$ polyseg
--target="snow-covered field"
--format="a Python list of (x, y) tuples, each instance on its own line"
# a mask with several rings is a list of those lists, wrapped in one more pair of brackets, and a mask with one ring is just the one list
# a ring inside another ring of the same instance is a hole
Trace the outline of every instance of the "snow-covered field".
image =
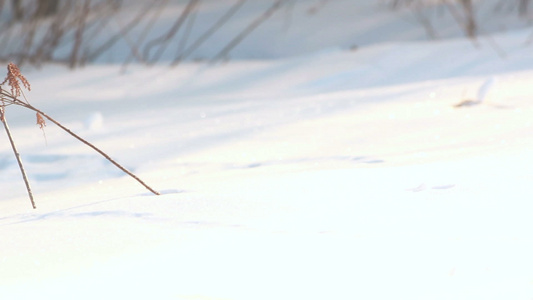
[[(252, 59), (246, 55), (217, 66), (188, 61), (177, 68), (130, 66), (122, 73), (120, 65), (94, 65), (73, 73), (61, 66), (47, 66), (42, 70), (22, 70), (33, 86), (28, 100), (110, 154), (163, 194), (156, 197), (90, 149), (49, 123), (45, 130), (46, 139), (35, 124), (33, 113), (9, 106), (6, 114), (36, 195), (37, 210), (32, 210), (15, 160), (5, 136), (0, 145), (0, 299), (487, 299), (533, 299), (533, 204), (533, 135), (533, 47), (524, 44), (532, 30), (519, 29), (492, 35), (505, 53), (504, 58), (482, 36), (477, 47), (461, 36), (444, 40), (372, 41), (354, 51), (347, 47), (349, 34), (338, 38), (339, 48), (310, 42), (297, 51), (270, 49), (278, 58)], [(394, 28), (384, 13), (355, 23), (382, 30)], [(342, 13), (347, 1), (327, 2), (320, 19), (328, 20), (327, 11)], [(316, 27), (300, 25), (296, 16), (290, 28), (299, 29), (299, 37), (316, 33)], [(249, 53), (255, 44), (249, 43), (235, 53)], [(349, 22), (330, 13), (331, 22)]]

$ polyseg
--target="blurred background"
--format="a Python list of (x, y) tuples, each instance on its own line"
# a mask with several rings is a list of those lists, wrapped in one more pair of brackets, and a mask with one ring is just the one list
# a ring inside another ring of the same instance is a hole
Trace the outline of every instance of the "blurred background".
[[(477, 36), (530, 28), (532, 4), (530, 0), (377, 0), (371, 1), (345, 0), (133, 0), (0, 0), (0, 60), (14, 62), (20, 65), (41, 66), (45, 63), (60, 63), (76, 68), (92, 63), (137, 64), (162, 64), (177, 66), (183, 61), (217, 62), (233, 59), (267, 59), (298, 55), (330, 48), (340, 47), (354, 50), (362, 46), (379, 42), (435, 40), (468, 36), (477, 48)], [(506, 56), (496, 39), (491, 38), (489, 45), (502, 56)], [(532, 38), (526, 38), (523, 43), (528, 44)]]

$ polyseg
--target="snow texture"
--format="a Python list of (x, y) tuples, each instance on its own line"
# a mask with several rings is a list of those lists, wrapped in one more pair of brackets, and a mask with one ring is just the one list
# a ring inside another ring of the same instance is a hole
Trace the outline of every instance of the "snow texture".
[[(504, 60), (480, 37), (478, 49), (465, 38), (411, 42), (370, 42), (353, 51), (345, 47), (316, 49), (317, 43), (306, 44), (274, 59), (236, 59), (217, 66), (185, 61), (179, 68), (131, 66), (121, 73), (119, 64), (93, 65), (75, 72), (53, 64), (36, 71), (22, 70), (33, 86), (27, 97), (31, 102), (114, 157), (163, 194), (156, 197), (90, 149), (51, 124), (45, 128), (47, 145), (34, 120), (34, 113), (8, 106), (6, 114), (36, 196), (37, 210), (32, 210), (6, 137), (0, 144), (0, 299), (376, 299), (532, 299), (533, 293), (532, 183), (533, 52), (522, 44), (529, 33), (525, 30), (511, 30), (494, 36), (507, 54)], [(320, 19), (332, 22), (351, 22), (374, 33), (402, 26), (381, 13), (354, 20), (336, 1), (325, 1)], [(314, 26), (305, 27), (304, 17), (293, 20), (290, 30), (324, 37)], [(482, 103), (467, 107), (454, 107), (465, 98), (476, 99)], [(353, 1), (367, 9), (371, 1)], [(265, 33), (278, 23), (264, 23)], [(282, 51), (273, 44), (263, 51)], [(298, 5), (314, 4), (318, 1), (298, 1)], [(238, 51), (253, 50), (252, 43)]]

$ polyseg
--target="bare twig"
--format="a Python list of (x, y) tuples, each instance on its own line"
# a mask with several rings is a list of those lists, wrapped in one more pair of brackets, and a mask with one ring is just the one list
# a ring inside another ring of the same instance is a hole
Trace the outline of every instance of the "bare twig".
[(156, 195), (160, 195), (161, 194), (149, 186), (143, 181), (130, 171), (120, 164), (113, 159), (104, 152), (83, 138), (76, 134), (66, 127), (42, 111), (27, 103), (20, 104), (21, 105), (36, 112), (44, 117), (65, 131), (72, 136), (88, 146), (97, 152), (125, 173), (132, 177), (151, 192)]
[(424, 13), (424, 9), (421, 5), (418, 5), (414, 8), (415, 12), (414, 16), (418, 21), (424, 28), (427, 34), (431, 39), (435, 39), (437, 38), (437, 34), (431, 22), (431, 18), (428, 18)]
[(30, 86), (29, 83), (15, 64), (11, 63), (8, 66), (8, 73), (6, 78), (0, 85), (7, 83), (11, 88), (11, 92), (0, 87), (0, 117), (8, 136), (22, 173), (33, 208), (35, 208), (33, 197), (29, 183), (18, 152), (9, 129), (5, 116), (5, 107), (12, 105), (20, 106), (36, 112), (37, 118), (37, 124), (42, 130), (46, 124), (43, 118), (45, 118), (52, 122), (72, 136), (88, 146), (100, 154), (118, 168), (133, 178), (155, 195), (161, 195), (157, 191), (152, 188), (130, 171), (117, 162), (104, 152), (60, 123), (44, 112), (30, 104), (27, 100), (22, 100), (17, 97), (21, 95), (24, 96), (22, 90), (22, 86), (29, 90)]
[[(148, 62), (154, 63), (160, 58), (167, 46), (169, 42), (172, 38), (180, 29), (182, 25), (189, 16), (196, 8), (200, 0), (189, 0), (186, 6), (173, 25), (165, 34), (149, 42), (145, 47), (143, 52), (145, 57)], [(153, 57), (150, 57), (151, 49), (159, 45), (159, 47)]]
[[(37, 49), (34, 55), (35, 64), (38, 66), (43, 62), (52, 59), (54, 50), (57, 48), (66, 31), (66, 28), (68, 28), (68, 22), (67, 18), (54, 18), (49, 26), (44, 38), (41, 41), (40, 45), (37, 46)], [(57, 14), (66, 15), (69, 10), (72, 3), (67, 1), (61, 8)]]
[(178, 65), (182, 60), (186, 58), (197, 49), (211, 36), (226, 23), (227, 23), (230, 18), (238, 11), (247, 0), (238, 0), (231, 8), (206, 31), (199, 37), (186, 49), (176, 57), (172, 63), (172, 67)]
[(262, 14), (251, 23), (233, 39), (216, 55), (213, 57), (212, 62), (215, 62), (219, 60), (226, 59), (230, 51), (239, 44), (242, 40), (256, 29), (260, 25), (269, 18), (283, 5), (285, 0), (277, 0)]
[(74, 68), (79, 61), (79, 54), (80, 50), (83, 40), (83, 36), (87, 19), (90, 11), (91, 0), (85, 0), (81, 14), (78, 18), (78, 23), (77, 28), (75, 33), (75, 37), (74, 44), (72, 50), (69, 64), (70, 68)]
[(143, 58), (141, 52), (138, 50), (144, 42), (148, 35), (159, 18), (165, 7), (168, 1), (169, 0), (162, 0), (157, 3), (157, 7), (155, 8), (155, 12), (149, 20), (147, 25), (145, 25), (137, 40), (135, 45), (132, 46), (132, 49), (135, 49), (135, 52), (132, 51), (128, 57), (124, 61), (124, 62), (122, 67), (124, 71), (133, 58), (137, 58), (140, 62), (146, 63), (146, 58)]
[(149, 12), (149, 8), (152, 4), (150, 3), (143, 8), (139, 14), (138, 14), (131, 20), (122, 28), (120, 28), (118, 33), (114, 35), (100, 45), (95, 49), (91, 51), (87, 51), (85, 55), (86, 60), (91, 61), (113, 46), (115, 43), (121, 39), (138, 25)]
[(181, 53), (187, 44), (194, 24), (196, 20), (197, 11), (194, 11), (190, 13), (191, 15), (188, 19), (187, 23), (186, 24), (182, 38), (178, 46), (178, 49), (177, 53)]
[(28, 179), (19, 153), (17, 149), (11, 134), (5, 115), (5, 111), (4, 106), (0, 106), (0, 118), (3, 124), (11, 145), (22, 175), (23, 179), (25, 183), (28, 194), (29, 197), (33, 208), (35, 209), (36, 207), (31, 189), (31, 187)]

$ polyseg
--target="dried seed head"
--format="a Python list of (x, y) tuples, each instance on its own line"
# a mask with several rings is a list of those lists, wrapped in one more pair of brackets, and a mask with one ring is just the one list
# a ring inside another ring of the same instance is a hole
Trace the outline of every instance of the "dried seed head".
[(36, 114), (37, 119), (37, 123), (35, 124), (39, 125), (39, 128), (42, 129), (46, 126), (46, 124), (45, 120), (42, 115), (38, 112)]
[(22, 93), (22, 89), (20, 85), (19, 80), (23, 83), (22, 84), (27, 90), (31, 90), (30, 84), (29, 83), (26, 78), (22, 75), (18, 67), (18, 66), (13, 63), (9, 63), (7, 67), (8, 73), (7, 71), (7, 75), (5, 79), (0, 85), (2, 85), (6, 83), (11, 87), (11, 94), (16, 97), (19, 97)]

